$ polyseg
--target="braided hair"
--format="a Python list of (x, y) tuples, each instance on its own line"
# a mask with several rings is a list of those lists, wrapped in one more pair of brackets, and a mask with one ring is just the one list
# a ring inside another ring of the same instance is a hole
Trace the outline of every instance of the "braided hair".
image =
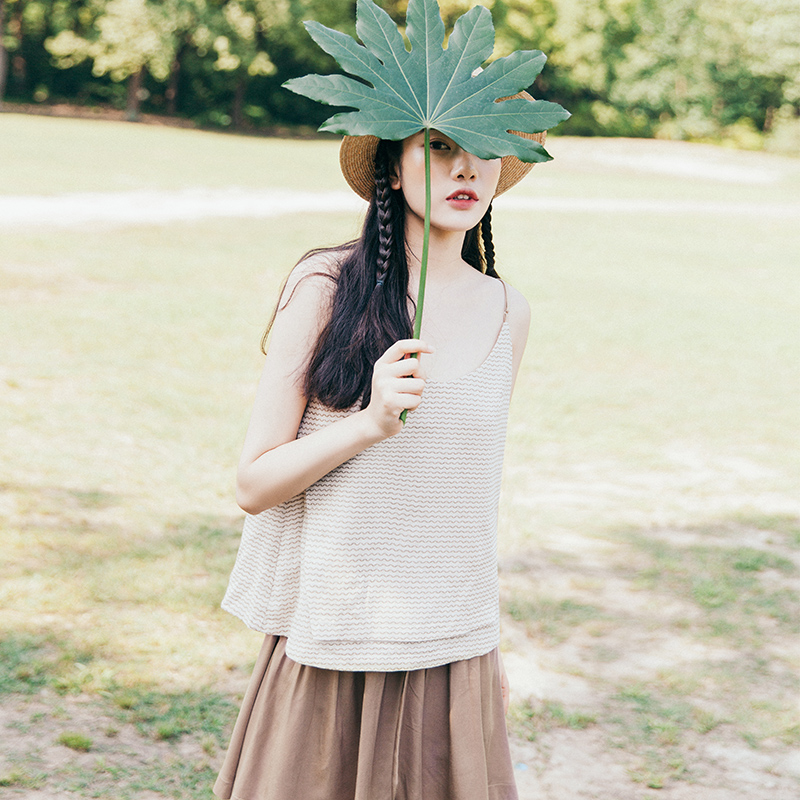
[(391, 173), (400, 156), (401, 142), (381, 142), (376, 157), (375, 191), (369, 205), (360, 238), (334, 250), (339, 262), (335, 278), (336, 286), (331, 302), (329, 318), (319, 336), (310, 358), (304, 380), (304, 392), (309, 399), (314, 398), (333, 408), (349, 408), (360, 401), (364, 407), (370, 400), (373, 364), (397, 340), (412, 337), (413, 327), (408, 301), (408, 265), (405, 246), (405, 205), (402, 192), (391, 189)]
[[(400, 158), (402, 142), (380, 141), (375, 162), (375, 190), (370, 202), (359, 238), (338, 247), (316, 249), (305, 254), (298, 264), (313, 254), (328, 252), (334, 256), (336, 263), (335, 274), (319, 273), (335, 282), (327, 321), (320, 333), (310, 356), (302, 381), (304, 393), (309, 400), (315, 399), (332, 408), (347, 409), (360, 402), (363, 408), (370, 402), (373, 364), (397, 340), (412, 337), (414, 307), (408, 291), (409, 273), (405, 239), (405, 201), (401, 190), (391, 189), (391, 176)], [(476, 227), (466, 232), (461, 257), (476, 269), (496, 278), (490, 208)], [(271, 321), (262, 343), (263, 350), (271, 325)]]
[(393, 222), (393, 202), (390, 173), (390, 162), (388, 158), (382, 153), (383, 157), (376, 158), (375, 183), (375, 202), (378, 225), (378, 256), (376, 262), (376, 289), (382, 287), (385, 281), (391, 265), (393, 244), (396, 234)]
[(491, 203), (484, 216), (476, 227), (466, 232), (461, 255), (464, 260), (476, 269), (492, 277), (499, 278), (495, 268), (495, 252), (491, 224)]

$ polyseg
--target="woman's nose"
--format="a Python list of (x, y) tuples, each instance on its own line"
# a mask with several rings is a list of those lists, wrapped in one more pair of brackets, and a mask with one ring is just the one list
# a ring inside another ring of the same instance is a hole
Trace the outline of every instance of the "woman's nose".
[(463, 150), (459, 150), (454, 161), (453, 170), (457, 177), (469, 180), (475, 178), (477, 173), (475, 165), (475, 157), (469, 153)]

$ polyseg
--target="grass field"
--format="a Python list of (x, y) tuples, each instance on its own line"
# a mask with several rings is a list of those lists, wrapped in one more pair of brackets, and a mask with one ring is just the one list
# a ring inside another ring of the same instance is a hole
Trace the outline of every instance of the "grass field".
[[(800, 163), (682, 143), (553, 140), (554, 163), (537, 167), (515, 196), (596, 202), (530, 213), (511, 206), (494, 214), (500, 272), (529, 297), (533, 313), (531, 337), (513, 404), (504, 486), (500, 547), (505, 656), (515, 693), (511, 721), (521, 798), (634, 798), (782, 800), (800, 791), (800, 645), (800, 228), (785, 209), (800, 210)], [(0, 652), (0, 785), (14, 796), (210, 797), (209, 786), (260, 639), (218, 608), (237, 545), (242, 516), (233, 500), (233, 474), (259, 370), (259, 339), (282, 277), (305, 248), (349, 238), (358, 228), (356, 216), (333, 212), (249, 220), (209, 219), (158, 226), (88, 225), (72, 229), (0, 228)], [(334, 142), (256, 139), (169, 128), (0, 114), (0, 196), (226, 187), (342, 190)], [(625, 212), (605, 207), (613, 200), (627, 200)]]

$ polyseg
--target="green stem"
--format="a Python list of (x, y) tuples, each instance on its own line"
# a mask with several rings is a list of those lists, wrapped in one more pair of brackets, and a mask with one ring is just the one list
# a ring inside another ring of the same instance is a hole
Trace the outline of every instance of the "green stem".
[[(430, 129), (426, 128), (424, 132), (425, 164), (425, 213), (423, 247), (421, 259), (419, 284), (413, 333), (414, 338), (420, 338), (425, 291), (430, 233), (431, 199), (431, 177), (430, 154)], [(405, 423), (408, 410), (401, 412), (400, 420)], [(417, 357), (419, 353), (414, 353), (411, 357)]]

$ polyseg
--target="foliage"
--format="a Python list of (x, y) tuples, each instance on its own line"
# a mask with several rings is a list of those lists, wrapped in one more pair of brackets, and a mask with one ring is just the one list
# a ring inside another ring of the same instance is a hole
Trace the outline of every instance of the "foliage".
[[(213, 58), (213, 69), (234, 75), (238, 85), (244, 87), (249, 77), (273, 75), (277, 69), (266, 52), (264, 34), (267, 29), (286, 20), (285, 0), (229, 0), (221, 4), (208, 0), (168, 0), (157, 4), (149, 0), (106, 0), (92, 28), (83, 36), (70, 29), (63, 30), (45, 42), (46, 48), (61, 66), (69, 68), (87, 59), (92, 60), (94, 76), (109, 75), (113, 81), (122, 81), (148, 70), (156, 81), (165, 82), (180, 69), (180, 57), (186, 57), (187, 48), (193, 48), (201, 58)], [(236, 108), (233, 113), (240, 116), (241, 108)], [(141, 94), (138, 83), (133, 90)], [(238, 96), (239, 106), (243, 98)]]
[(171, 26), (171, 20), (165, 8), (158, 8), (141, 0), (110, 0), (103, 12), (95, 21), (96, 37), (90, 39), (82, 37), (69, 30), (65, 30), (46, 43), (47, 49), (57, 60), (61, 59), (68, 67), (90, 58), (94, 61), (93, 71), (95, 75), (110, 74), (113, 80), (120, 81), (139, 71), (145, 65), (157, 79), (164, 79), (168, 74), (171, 54), (168, 37)]
[[(765, 146), (780, 152), (800, 152), (800, 5), (794, 0), (483, 0), (495, 22), (497, 59), (517, 50), (542, 49), (550, 60), (535, 82), (535, 96), (568, 107), (573, 114), (562, 132), (724, 140), (740, 146)], [(280, 85), (298, 75), (336, 70), (334, 60), (315, 46), (300, 23), (311, 20), (349, 34), (354, 33), (351, 0), (1, 0), (0, 5), (0, 100), (2, 96), (2, 64), (7, 63), (6, 99), (41, 102), (65, 99), (82, 103), (109, 103), (120, 108), (141, 101), (143, 110), (181, 114), (204, 124), (241, 127), (266, 126), (284, 123), (317, 126), (326, 116), (313, 102), (286, 93)], [(469, 0), (441, 0), (442, 19), (448, 29), (475, 4)], [(402, 23), (408, 0), (379, 0), (382, 6), (397, 23)]]
[(755, 10), (754, 0), (710, 0), (700, 3), (694, 0), (641, 0), (631, 15), (635, 35), (624, 47), (616, 78), (609, 90), (610, 104), (622, 111), (638, 109), (654, 120), (659, 120), (673, 136), (698, 138), (709, 135), (744, 118), (750, 119), (760, 129), (764, 129), (768, 118), (782, 102), (782, 86), (786, 79), (774, 70), (778, 66), (768, 58), (768, 49), (753, 44), (754, 20), (747, 17)]
[(361, 46), (349, 37), (314, 22), (306, 23), (310, 34), (319, 45), (362, 82), (348, 77), (311, 75), (287, 82), (285, 87), (323, 103), (359, 108), (359, 111), (334, 115), (320, 129), (353, 135), (369, 134), (397, 141), (420, 131), (436, 129), (481, 158), (495, 158), (512, 154), (527, 162), (549, 160), (541, 144), (515, 135), (510, 130), (537, 133), (552, 127), (569, 116), (558, 104), (519, 98), (496, 102), (531, 85), (547, 59), (540, 51), (520, 51), (491, 63), (486, 69), (480, 69), (494, 51), (494, 30), (490, 13), (478, 5), (457, 20), (445, 50), (445, 29), (436, 0), (413, 0), (409, 3), (407, 33), (410, 51), (389, 15), (370, 0), (358, 0), (357, 31), (365, 45)]

